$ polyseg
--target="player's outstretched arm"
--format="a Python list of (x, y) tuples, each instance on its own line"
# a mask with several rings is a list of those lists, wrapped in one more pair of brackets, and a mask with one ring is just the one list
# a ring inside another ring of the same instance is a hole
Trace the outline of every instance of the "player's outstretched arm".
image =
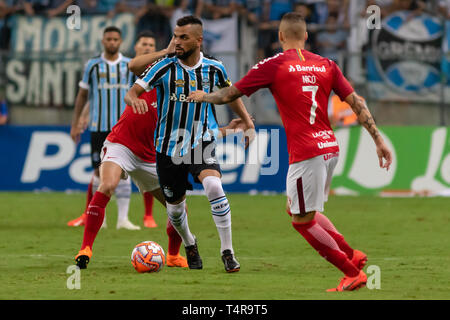
[[(361, 125), (363, 125), (372, 137), (376, 145), (377, 153), (379, 160), (379, 164), (381, 168), (385, 168), (388, 170), (392, 162), (392, 154), (390, 150), (385, 143), (366, 104), (365, 100), (360, 97), (354, 92), (348, 96), (345, 100), (351, 107), (358, 117), (358, 120)], [(383, 159), (385, 160), (383, 164)]]
[(139, 85), (135, 83), (125, 96), (124, 100), (126, 104), (132, 107), (134, 113), (143, 114), (148, 111), (148, 107), (145, 100), (143, 99), (139, 99), (139, 96), (146, 90)]
[(234, 85), (229, 87), (225, 87), (217, 91), (207, 94), (203, 91), (198, 90), (193, 92), (189, 95), (187, 99), (191, 101), (202, 102), (207, 102), (215, 104), (226, 104), (239, 98), (243, 95)]
[(234, 86), (225, 87), (217, 91), (207, 94), (203, 91), (199, 90), (193, 92), (187, 97), (188, 101), (202, 102), (206, 102), (216, 104), (229, 104), (231, 108), (242, 120), (244, 124), (245, 147), (248, 147), (249, 143), (254, 139), (255, 135), (255, 129), (254, 124), (251, 117), (246, 110), (245, 106), (240, 98), (243, 94)]
[(134, 58), (128, 63), (128, 67), (135, 75), (140, 76), (146, 69), (149, 65), (169, 54), (174, 53), (175, 49), (174, 41), (173, 38), (167, 48), (159, 51), (138, 56)]

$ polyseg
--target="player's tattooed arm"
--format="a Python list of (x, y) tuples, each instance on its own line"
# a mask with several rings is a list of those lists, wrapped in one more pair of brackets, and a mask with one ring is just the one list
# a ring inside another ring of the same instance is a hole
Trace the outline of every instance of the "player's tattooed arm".
[(248, 113), (245, 106), (240, 98), (243, 94), (234, 86), (228, 86), (230, 87), (225, 87), (217, 91), (207, 94), (203, 91), (199, 90), (191, 93), (188, 97), (188, 101), (199, 102), (206, 102), (216, 104), (225, 104), (229, 103), (229, 105), (234, 112), (241, 118), (244, 124), (244, 133), (245, 147), (247, 148), (250, 143), (254, 140), (255, 134), (255, 129), (254, 124), (252, 118)]
[[(369, 133), (372, 137), (376, 145), (378, 158), (379, 158), (379, 164), (381, 168), (389, 169), (390, 165), (392, 162), (392, 155), (390, 150), (385, 143), (380, 133), (370, 112), (364, 99), (354, 92), (345, 99), (357, 116), (359, 122)], [(383, 159), (385, 160), (383, 164)]]
[(207, 94), (202, 91), (197, 91), (193, 92), (188, 96), (188, 100), (199, 102), (207, 102), (215, 104), (226, 104), (230, 102), (235, 100), (243, 95), (234, 85), (229, 87), (225, 87), (217, 91)]
[(361, 125), (363, 125), (372, 137), (375, 142), (381, 137), (374, 120), (370, 112), (364, 99), (359, 96), (354, 92), (346, 99), (347, 102), (358, 117), (358, 120)]

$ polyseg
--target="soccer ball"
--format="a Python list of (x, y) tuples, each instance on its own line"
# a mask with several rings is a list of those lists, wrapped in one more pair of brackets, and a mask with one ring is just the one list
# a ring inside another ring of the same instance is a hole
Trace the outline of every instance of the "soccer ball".
[(166, 263), (165, 253), (162, 247), (157, 243), (153, 241), (144, 241), (135, 246), (131, 254), (131, 262), (137, 272), (142, 273), (158, 272), (163, 268)]

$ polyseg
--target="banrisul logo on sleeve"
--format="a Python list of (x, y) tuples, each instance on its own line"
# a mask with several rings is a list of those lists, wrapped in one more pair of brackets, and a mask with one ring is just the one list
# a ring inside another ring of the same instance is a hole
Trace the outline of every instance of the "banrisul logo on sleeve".
[(393, 14), (385, 18), (382, 22), (382, 28), (375, 30), (372, 39), (372, 45), (375, 63), (378, 72), (386, 84), (394, 90), (401, 93), (420, 94), (434, 92), (439, 89), (440, 77), (441, 52), (443, 36), (443, 27), (439, 19), (425, 14), (412, 18), (410, 16), (412, 12), (401, 11)]

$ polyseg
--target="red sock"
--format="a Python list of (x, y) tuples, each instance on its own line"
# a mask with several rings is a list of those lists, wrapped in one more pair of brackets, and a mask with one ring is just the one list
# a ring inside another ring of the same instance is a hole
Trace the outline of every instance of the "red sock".
[(92, 199), (93, 195), (93, 179), (92, 177), (88, 186), (86, 197), (86, 201), (85, 212), (86, 212), (89, 205)]
[(338, 245), (334, 239), (314, 220), (306, 223), (292, 223), (293, 226), (307, 241), (318, 253), (344, 273), (346, 276), (353, 277), (357, 276), (359, 274), (359, 270), (353, 265), (344, 252), (340, 250)]
[(96, 191), (86, 211), (87, 217), (86, 219), (82, 245), (81, 250), (88, 246), (92, 249), (93, 243), (100, 229), (104, 219), (106, 206), (111, 198), (100, 192)]
[(151, 192), (144, 192), (143, 196), (144, 200), (145, 210), (145, 216), (148, 217), (152, 217), (153, 215), (153, 208), (154, 198)]
[(320, 226), (326, 231), (330, 234), (331, 237), (335, 240), (338, 245), (340, 249), (346, 253), (348, 258), (351, 259), (353, 258), (353, 253), (354, 251), (345, 240), (343, 236), (338, 231), (333, 224), (326, 216), (319, 212), (316, 212), (315, 217), (315, 219)]
[(176, 230), (171, 224), (169, 219), (167, 219), (166, 232), (168, 236), (168, 254), (173, 255), (178, 255), (180, 250), (181, 242), (182, 244), (182, 239)]

